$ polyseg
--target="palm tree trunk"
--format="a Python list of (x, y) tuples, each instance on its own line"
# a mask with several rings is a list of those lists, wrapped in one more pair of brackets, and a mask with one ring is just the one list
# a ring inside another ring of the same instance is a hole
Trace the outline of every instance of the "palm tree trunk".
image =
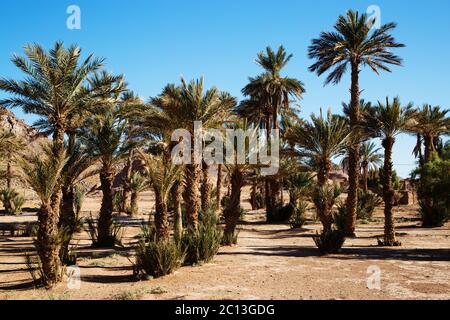
[(113, 206), (113, 190), (112, 186), (114, 177), (114, 170), (109, 166), (104, 166), (100, 175), (101, 187), (103, 195), (98, 223), (98, 237), (96, 247), (111, 247), (115, 245), (115, 240), (112, 234), (112, 228), (113, 220), (112, 222)]
[(155, 225), (157, 237), (160, 240), (165, 240), (169, 239), (170, 234), (169, 227), (168, 213), (167, 209), (167, 205), (163, 199), (162, 196), (158, 190), (155, 190), (155, 205), (156, 209), (155, 216)]
[(354, 140), (349, 149), (349, 184), (347, 202), (346, 204), (347, 208), (346, 227), (345, 234), (350, 237), (355, 235), (355, 230), (357, 210), (358, 194), (359, 174), (360, 148), (359, 141), (358, 124), (360, 116), (360, 101), (359, 78), (359, 63), (356, 61), (352, 61), (351, 90), (350, 115), (350, 124)]
[(427, 163), (431, 160), (432, 155), (435, 150), (434, 149), (433, 138), (429, 136), (424, 136), (425, 153), (424, 154), (424, 162)]
[(123, 188), (122, 210), (127, 213), (131, 215), (132, 215), (131, 208), (131, 197), (130, 199), (131, 190), (129, 185), (130, 183), (132, 172), (132, 167), (133, 151), (131, 150), (128, 156), (126, 166), (127, 169), (124, 183)]
[(222, 172), (223, 166), (222, 164), (218, 164), (217, 180), (216, 187), (216, 204), (217, 210), (220, 210), (221, 202), (222, 184), (223, 176)]
[(58, 235), (58, 216), (54, 214), (51, 202), (43, 203), (38, 213), (38, 217), (39, 227), (37, 237), (36, 247), (42, 266), (43, 278), (41, 279), (46, 287), (51, 287), (61, 280), (60, 266), (61, 266), (59, 254), (60, 250), (60, 243)]
[(257, 193), (257, 180), (255, 177), (252, 182), (251, 197), (251, 202), (252, 210), (256, 210), (258, 209), (256, 197)]
[[(273, 222), (274, 218), (274, 206), (271, 187), (272, 187), (271, 179), (272, 178), (267, 176), (266, 178), (265, 176), (265, 193), (266, 215), (266, 219), (268, 223)], [(271, 130), (271, 125), (270, 116), (267, 116), (265, 120), (265, 126), (267, 137), (267, 144), (270, 140)]]
[(11, 159), (8, 159), (7, 166), (6, 178), (7, 184), (7, 189), (11, 189), (12, 185), (12, 174)]
[(392, 157), (392, 151), (395, 140), (394, 138), (385, 138), (383, 142), (383, 146), (385, 150), (384, 164), (383, 183), (383, 198), (385, 206), (384, 212), (385, 218), (385, 225), (384, 246), (393, 246), (398, 244), (395, 238), (395, 231), (394, 220), (392, 211), (393, 205), (394, 191), (392, 185), (392, 174), (393, 170)]
[(176, 239), (181, 239), (182, 234), (183, 230), (183, 221), (181, 203), (182, 198), (181, 191), (181, 186), (180, 181), (176, 181), (172, 187), (171, 191), (174, 210), (174, 234)]
[(280, 187), (280, 202), (283, 207), (284, 204), (284, 194), (283, 190), (284, 192), (283, 187), (283, 178), (281, 178), (280, 181), (279, 185)]
[(368, 191), (368, 165), (369, 164), (365, 163), (363, 165), (363, 190), (366, 194)]
[(74, 191), (72, 185), (63, 185), (62, 190), (62, 200), (59, 224), (60, 227), (65, 233), (64, 241), (62, 242), (60, 256), (63, 263), (67, 262), (69, 247), (71, 241), (74, 233), (76, 230), (76, 214), (74, 208)]
[[(331, 209), (325, 201), (321, 201), (320, 205), (316, 204), (317, 208), (317, 214), (323, 226), (323, 234), (330, 232), (332, 229), (333, 218), (331, 213), (332, 207)], [(331, 169), (331, 163), (325, 164), (320, 168), (317, 176), (318, 182), (318, 186), (321, 188), (326, 187), (328, 181), (329, 173)]]
[(188, 164), (185, 166), (184, 179), (185, 187), (185, 191), (183, 194), (186, 207), (186, 215), (188, 226), (192, 228), (197, 229), (198, 223), (198, 213), (200, 205), (199, 196), (199, 189), (200, 177), (201, 169), (199, 165), (195, 164)]
[(202, 174), (201, 195), (201, 205), (202, 213), (205, 214), (210, 207), (211, 205), (211, 185), (209, 177), (209, 167), (203, 160), (202, 165)]
[[(227, 207), (224, 211), (225, 224), (224, 237), (228, 242), (232, 242), (234, 238), (236, 226), (240, 216), (240, 211), (241, 191), (243, 184), (243, 175), (241, 171), (237, 167), (233, 172), (231, 178), (231, 192), (230, 201)], [(230, 245), (235, 243), (225, 243), (226, 245)]]
[(132, 191), (131, 194), (130, 198), (130, 202), (129, 213), (131, 217), (136, 216), (139, 212), (139, 204), (138, 206), (139, 193), (136, 191)]

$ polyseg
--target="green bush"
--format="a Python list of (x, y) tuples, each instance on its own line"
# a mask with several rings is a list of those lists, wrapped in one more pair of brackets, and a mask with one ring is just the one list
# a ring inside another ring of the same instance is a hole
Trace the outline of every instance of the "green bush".
[(331, 231), (314, 236), (313, 239), (321, 254), (325, 255), (328, 254), (332, 254), (339, 253), (345, 241), (345, 236), (341, 230), (333, 229)]
[(0, 201), (2, 202), (3, 206), (5, 209), (6, 214), (13, 215), (18, 215), (22, 214), (22, 209), (25, 202), (25, 201), (24, 197), (20, 196), (14, 189), (10, 188), (7, 188), (0, 191)]
[(140, 277), (142, 276), (147, 277), (149, 276), (155, 278), (161, 277), (172, 273), (182, 265), (184, 258), (184, 254), (179, 244), (172, 239), (170, 240), (158, 240), (155, 238), (150, 241), (140, 240), (136, 250), (135, 274)]
[(210, 211), (203, 214), (202, 219), (199, 223), (197, 230), (190, 228), (184, 231), (181, 241), (182, 250), (186, 252), (185, 263), (189, 265), (199, 264), (198, 263), (211, 261), (218, 251), (221, 244), (223, 235), (221, 230), (217, 224), (217, 219), (215, 213)]
[(222, 238), (221, 245), (225, 246), (229, 246), (236, 245), (238, 241), (239, 231), (237, 230), (235, 230), (233, 234), (229, 233), (224, 233)]
[(432, 161), (424, 165), (422, 169), (419, 169), (420, 179), (417, 192), (420, 206), (420, 210), (424, 227), (436, 227), (441, 226), (450, 219), (450, 160), (442, 160), (436, 154)]
[(296, 208), (294, 210), (289, 222), (292, 229), (298, 229), (302, 228), (306, 221), (306, 217), (305, 215), (308, 207), (308, 203), (303, 201), (300, 201)]
[(383, 202), (381, 197), (374, 193), (370, 191), (364, 192), (363, 190), (359, 190), (358, 195), (357, 218), (357, 219), (364, 220), (368, 220), (372, 218), (373, 217), (373, 213), (376, 207), (382, 205)]

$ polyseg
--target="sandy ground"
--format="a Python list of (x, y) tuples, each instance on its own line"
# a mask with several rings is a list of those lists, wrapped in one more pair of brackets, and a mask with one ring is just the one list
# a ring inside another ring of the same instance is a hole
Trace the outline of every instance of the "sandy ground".
[[(357, 226), (357, 239), (347, 239), (341, 254), (323, 257), (319, 256), (311, 236), (320, 229), (320, 225), (310, 220), (302, 230), (291, 230), (287, 224), (264, 224), (264, 212), (249, 212), (240, 226), (239, 245), (234, 247), (222, 248), (212, 263), (191, 267), (183, 267), (170, 276), (144, 281), (133, 280), (131, 263), (133, 251), (130, 247), (136, 240), (134, 236), (139, 232), (139, 227), (127, 227), (124, 243), (128, 249), (106, 250), (91, 250), (86, 233), (78, 234), (75, 241), (78, 245), (79, 254), (78, 265), (81, 277), (80, 288), (72, 288), (67, 281), (52, 290), (34, 289), (24, 261), (24, 253), (33, 251), (31, 238), (0, 236), (0, 299), (450, 299), (450, 225), (434, 229), (423, 229), (418, 227), (417, 208), (412, 206), (396, 208), (398, 238), (403, 242), (403, 247), (390, 249), (377, 247), (377, 237), (383, 234), (382, 208), (377, 210), (374, 221)], [(372, 274), (368, 270), (380, 271), (380, 290), (368, 287)], [(140, 200), (144, 213), (152, 210), (152, 195), (146, 192)], [(99, 198), (95, 197), (87, 200), (84, 209), (87, 213), (98, 210)], [(22, 217), (0, 217), (0, 222), (34, 220), (34, 216), (26, 215)]]

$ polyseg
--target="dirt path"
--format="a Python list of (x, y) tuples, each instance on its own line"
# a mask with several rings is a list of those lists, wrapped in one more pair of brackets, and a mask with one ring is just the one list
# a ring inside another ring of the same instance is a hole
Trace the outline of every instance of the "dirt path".
[[(450, 226), (429, 230), (417, 228), (414, 222), (399, 223), (398, 231), (403, 247), (390, 249), (376, 247), (376, 237), (383, 233), (382, 224), (359, 225), (357, 230), (358, 238), (347, 240), (342, 254), (320, 257), (311, 237), (320, 226), (310, 223), (302, 230), (290, 230), (286, 224), (270, 225), (262, 223), (264, 216), (256, 212), (248, 215), (239, 235), (239, 246), (221, 249), (219, 254), (212, 263), (194, 267), (183, 267), (173, 274), (163, 278), (138, 282), (133, 280), (131, 264), (126, 256), (131, 252), (124, 251), (101, 251), (93, 252), (87, 246), (87, 239), (84, 234), (79, 237), (81, 251), (78, 265), (81, 271), (81, 286), (79, 290), (69, 290), (65, 283), (52, 291), (36, 290), (30, 287), (30, 277), (23, 262), (24, 251), (33, 249), (29, 238), (9, 238), (0, 236), (0, 299), (196, 299), (450, 299)], [(368, 290), (367, 283), (369, 267), (381, 271), (381, 290)], [(129, 228), (126, 241), (134, 241), (133, 236), (139, 231), (135, 228)]]

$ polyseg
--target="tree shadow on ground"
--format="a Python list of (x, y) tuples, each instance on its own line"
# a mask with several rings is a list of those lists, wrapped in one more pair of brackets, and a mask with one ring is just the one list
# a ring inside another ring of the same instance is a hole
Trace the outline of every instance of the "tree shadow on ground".
[(413, 249), (391, 248), (372, 246), (344, 247), (340, 254), (321, 256), (317, 247), (295, 246), (254, 246), (248, 247), (249, 251), (238, 251), (220, 252), (219, 255), (244, 255), (267, 256), (294, 257), (321, 257), (330, 259), (347, 260), (387, 260), (414, 261), (445, 262), (450, 261), (450, 249)]

